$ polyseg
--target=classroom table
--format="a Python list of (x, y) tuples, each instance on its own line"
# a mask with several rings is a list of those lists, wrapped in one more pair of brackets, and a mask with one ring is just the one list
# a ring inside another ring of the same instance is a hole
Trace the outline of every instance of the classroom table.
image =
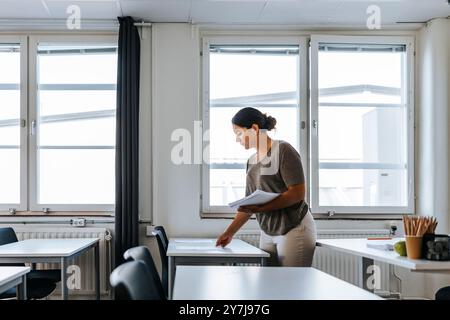
[(169, 242), (167, 254), (169, 262), (169, 297), (172, 296), (173, 281), (175, 274), (177, 265), (206, 265), (229, 264), (243, 263), (265, 265), (267, 259), (270, 255), (266, 252), (239, 239), (234, 239), (224, 248), (220, 247), (216, 247), (216, 239), (198, 238), (171, 238)]
[(2, 266), (0, 269), (0, 294), (9, 289), (17, 286), (18, 299), (23, 300), (27, 300), (27, 289), (26, 285), (27, 273), (30, 271), (30, 267), (25, 267), (17, 266), (19, 267)]
[[(372, 291), (375, 289), (368, 286), (370, 279), (371, 273), (366, 271), (369, 266), (374, 265), (374, 260), (402, 267), (414, 272), (450, 273), (450, 261), (434, 261), (422, 259), (411, 259), (401, 256), (394, 251), (388, 251), (366, 247), (368, 242), (373, 243), (375, 240), (361, 239), (348, 239), (323, 239), (317, 240), (316, 245), (320, 247), (329, 249), (361, 257), (360, 266), (360, 286), (367, 290)], [(404, 239), (405, 238), (395, 238), (391, 240), (393, 244)]]
[(30, 239), (11, 243), (0, 246), (0, 263), (59, 263), (61, 270), (61, 295), (63, 300), (67, 300), (68, 296), (67, 277), (66, 268), (67, 270), (69, 260), (73, 259), (92, 248), (94, 249), (95, 281), (96, 299), (100, 300), (100, 283), (99, 260), (99, 238), (78, 238), (74, 239)]
[(218, 266), (179, 266), (176, 274), (173, 295), (173, 300), (296, 300), (383, 300), (381, 297), (313, 268), (288, 267)]

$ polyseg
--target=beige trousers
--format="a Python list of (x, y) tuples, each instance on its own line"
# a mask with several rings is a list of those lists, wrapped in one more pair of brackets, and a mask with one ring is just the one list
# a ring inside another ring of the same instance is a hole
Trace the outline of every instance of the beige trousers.
[(299, 226), (292, 229), (284, 235), (276, 236), (271, 236), (261, 231), (260, 244), (260, 248), (270, 254), (267, 265), (272, 266), (306, 267), (308, 267), (312, 265), (316, 242), (316, 228), (314, 220), (310, 212), (308, 212), (302, 220)]

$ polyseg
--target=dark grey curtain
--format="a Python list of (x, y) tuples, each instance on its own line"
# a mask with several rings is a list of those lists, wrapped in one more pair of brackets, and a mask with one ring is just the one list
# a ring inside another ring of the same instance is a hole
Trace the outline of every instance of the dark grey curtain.
[(130, 17), (119, 17), (120, 27), (119, 33), (118, 52), (117, 93), (116, 138), (116, 194), (115, 217), (115, 262), (117, 266), (123, 262), (123, 254), (127, 249), (138, 245), (138, 191), (139, 165), (138, 161), (139, 153), (139, 88), (140, 66), (140, 38), (137, 29), (134, 25), (134, 20)]

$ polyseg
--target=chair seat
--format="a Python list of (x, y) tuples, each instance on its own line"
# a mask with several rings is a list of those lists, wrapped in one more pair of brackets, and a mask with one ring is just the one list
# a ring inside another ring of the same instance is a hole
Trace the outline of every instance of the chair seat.
[[(48, 281), (47, 279), (27, 279), (27, 299), (40, 299), (44, 298), (53, 292), (56, 288), (56, 284)], [(16, 289), (17, 288), (13, 287), (0, 294), (0, 299), (5, 299), (12, 298), (16, 297)]]
[(436, 292), (435, 297), (436, 300), (450, 300), (450, 286), (448, 286), (440, 289)]
[(56, 283), (61, 281), (61, 270), (59, 269), (49, 269), (47, 270), (31, 270), (27, 276), (27, 279), (46, 279), (51, 281), (52, 282)]

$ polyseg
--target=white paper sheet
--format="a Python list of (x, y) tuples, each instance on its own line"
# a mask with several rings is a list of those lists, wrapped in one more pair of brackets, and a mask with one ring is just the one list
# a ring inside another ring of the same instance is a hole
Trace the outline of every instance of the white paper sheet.
[(239, 200), (229, 203), (229, 206), (234, 210), (235, 210), (241, 206), (254, 205), (259, 205), (264, 204), (271, 201), (280, 195), (279, 193), (271, 193), (260, 190), (257, 190), (248, 196)]

